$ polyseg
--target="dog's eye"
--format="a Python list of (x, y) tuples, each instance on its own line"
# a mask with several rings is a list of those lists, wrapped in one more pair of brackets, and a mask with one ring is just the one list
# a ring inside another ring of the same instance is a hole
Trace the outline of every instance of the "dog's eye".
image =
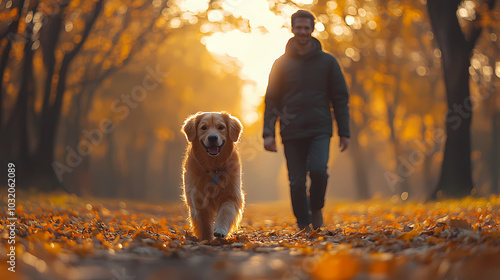
[(202, 130), (207, 130), (207, 127), (206, 126), (202, 126), (201, 129)]
[(221, 125), (218, 127), (219, 130), (223, 130), (225, 127)]

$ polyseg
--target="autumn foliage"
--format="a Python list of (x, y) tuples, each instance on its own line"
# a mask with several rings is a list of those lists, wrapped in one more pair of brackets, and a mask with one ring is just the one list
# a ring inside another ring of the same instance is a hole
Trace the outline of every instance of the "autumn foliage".
[[(66, 273), (86, 270), (69, 270), (70, 267), (82, 268), (85, 261), (96, 260), (103, 271), (113, 277), (106, 263), (132, 261), (148, 259), (189, 278), (196, 278), (202, 273), (242, 279), (250, 278), (311, 279), (366, 279), (371, 276), (385, 279), (440, 279), (448, 277), (462, 279), (492, 279), (500, 261), (500, 198), (496, 196), (426, 203), (396, 203), (374, 200), (361, 203), (331, 203), (325, 209), (325, 227), (318, 231), (298, 232), (288, 203), (249, 205), (244, 215), (241, 229), (230, 238), (199, 242), (192, 234), (186, 221), (186, 212), (182, 205), (155, 205), (115, 200), (99, 201), (90, 198), (84, 199), (66, 195), (34, 196), (22, 202), (16, 208), (18, 223), (16, 227), (19, 273), (30, 278), (43, 275), (52, 279), (66, 279)], [(140, 279), (155, 279), (157, 267), (148, 273), (139, 270), (139, 265), (126, 265), (127, 273)], [(1, 214), (1, 243), (7, 246), (7, 219), (4, 204)], [(2, 265), (5, 266), (6, 250), (1, 250)], [(201, 271), (193, 268), (194, 259), (198, 259)], [(7, 271), (3, 266), (0, 273), (3, 277)], [(250, 265), (256, 269), (242, 269)], [(176, 268), (179, 263), (185, 264)]]

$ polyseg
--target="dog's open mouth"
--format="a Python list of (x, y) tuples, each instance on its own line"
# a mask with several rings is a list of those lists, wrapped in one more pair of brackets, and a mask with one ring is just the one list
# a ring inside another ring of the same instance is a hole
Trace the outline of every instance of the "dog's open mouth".
[(220, 146), (214, 145), (213, 145), (206, 147), (202, 140), (202, 144), (206, 150), (209, 155), (213, 156), (217, 156), (220, 152), (225, 143), (224, 140)]

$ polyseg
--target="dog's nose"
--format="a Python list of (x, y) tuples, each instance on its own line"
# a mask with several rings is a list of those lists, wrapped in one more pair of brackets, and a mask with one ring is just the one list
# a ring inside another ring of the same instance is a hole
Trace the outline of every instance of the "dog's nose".
[(214, 143), (218, 140), (218, 136), (216, 135), (212, 135), (208, 136), (208, 139), (209, 143)]

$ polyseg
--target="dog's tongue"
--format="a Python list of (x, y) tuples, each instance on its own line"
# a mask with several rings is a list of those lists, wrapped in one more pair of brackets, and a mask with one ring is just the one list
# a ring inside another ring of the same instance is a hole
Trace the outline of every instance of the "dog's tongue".
[(213, 155), (217, 154), (218, 152), (218, 147), (216, 146), (210, 146), (212, 147), (208, 147), (208, 152)]

